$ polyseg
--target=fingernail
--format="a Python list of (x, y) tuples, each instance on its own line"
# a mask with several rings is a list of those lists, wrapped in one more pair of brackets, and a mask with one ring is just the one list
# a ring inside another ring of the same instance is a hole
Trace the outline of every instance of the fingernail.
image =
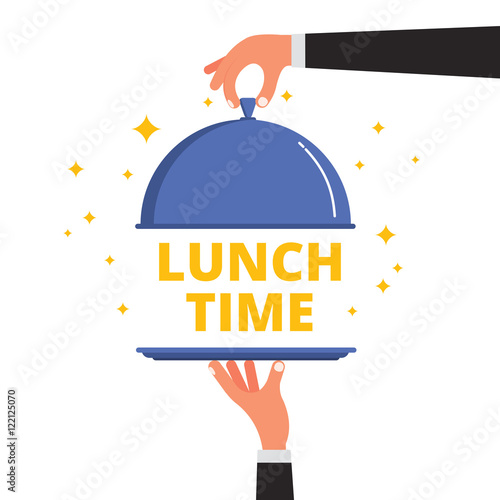
[(209, 370), (211, 374), (215, 376), (215, 370), (211, 367), (209, 367)]
[(267, 105), (268, 104), (268, 100), (264, 97), (260, 97), (258, 101), (259, 106), (263, 107)]
[(277, 362), (279, 363), (276, 363), (274, 367), (277, 372), (282, 372), (284, 369), (284, 364), (281, 362)]
[(232, 108), (234, 108), (234, 105), (231, 100), (229, 100), (227, 101), (229, 106)]

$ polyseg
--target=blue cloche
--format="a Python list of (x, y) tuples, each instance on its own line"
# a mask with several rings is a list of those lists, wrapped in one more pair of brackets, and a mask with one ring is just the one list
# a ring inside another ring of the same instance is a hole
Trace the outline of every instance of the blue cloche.
[(324, 154), (307, 139), (286, 127), (252, 118), (255, 102), (254, 98), (242, 98), (240, 102), (245, 116), (239, 120), (227, 121), (199, 130), (178, 144), (163, 160), (155, 171), (145, 194), (139, 228), (353, 228), (347, 196), (339, 175)]

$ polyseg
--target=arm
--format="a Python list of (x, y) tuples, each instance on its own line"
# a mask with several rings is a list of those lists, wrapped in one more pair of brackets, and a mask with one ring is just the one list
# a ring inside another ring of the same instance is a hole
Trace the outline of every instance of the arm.
[(332, 33), (297, 35), (291, 37), (297, 42), (291, 46), (297, 52), (302, 48), (299, 43), (300, 37), (304, 46), (304, 66), (310, 68), (316, 68), (426, 74), (500, 78), (500, 62), (493, 48), (500, 44), (500, 27), (478, 27), (476, 28), (456, 28), (361, 32)]
[(291, 456), (290, 451), (284, 450), (260, 450), (258, 453), (257, 476), (257, 500), (293, 500), (293, 486)]
[(236, 78), (245, 67), (253, 63), (258, 64), (264, 70), (264, 85), (256, 100), (258, 107), (265, 107), (273, 97), (281, 71), (288, 66), (314, 68), (464, 76), (500, 78), (500, 61), (494, 49), (500, 44), (500, 27), (459, 28), (333, 33), (297, 35), (262, 35), (250, 37), (237, 44), (226, 56), (205, 67), (206, 74), (215, 73), (210, 85), (216, 91), (222, 84), (227, 102), (232, 108), (240, 106), (235, 87)]
[(253, 361), (245, 361), (245, 368), (247, 379), (246, 384), (235, 361), (228, 361), (227, 365), (228, 373), (218, 361), (212, 361), (209, 366), (209, 370), (229, 397), (245, 411), (254, 423), (259, 434), (263, 449), (258, 451), (257, 478), (257, 500), (293, 500), (293, 488), (291, 458), (291, 452), (285, 449), (289, 431), (289, 424), (287, 410), (280, 393), (280, 385), (285, 366), (281, 361), (276, 361), (273, 365), (266, 384), (260, 390)]

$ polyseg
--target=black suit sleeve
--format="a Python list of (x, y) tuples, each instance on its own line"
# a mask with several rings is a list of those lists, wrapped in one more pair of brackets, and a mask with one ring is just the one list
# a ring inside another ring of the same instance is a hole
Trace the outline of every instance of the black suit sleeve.
[(305, 65), (309, 68), (316, 68), (407, 73), (500, 78), (500, 58), (497, 53), (500, 48), (500, 27), (476, 27), (472, 28), (456, 28), (409, 30), (306, 34)]
[(293, 500), (292, 463), (257, 463), (257, 500)]

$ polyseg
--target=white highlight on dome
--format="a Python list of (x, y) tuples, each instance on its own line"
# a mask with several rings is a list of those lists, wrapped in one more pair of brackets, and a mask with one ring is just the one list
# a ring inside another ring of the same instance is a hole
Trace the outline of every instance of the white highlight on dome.
[(333, 217), (336, 218), (336, 210), (334, 197), (331, 186), (327, 177), (323, 169), (318, 161), (310, 151), (299, 141), (298, 142), (298, 143), (312, 159), (320, 171), (327, 185), (329, 192), (331, 200), (332, 205)]

